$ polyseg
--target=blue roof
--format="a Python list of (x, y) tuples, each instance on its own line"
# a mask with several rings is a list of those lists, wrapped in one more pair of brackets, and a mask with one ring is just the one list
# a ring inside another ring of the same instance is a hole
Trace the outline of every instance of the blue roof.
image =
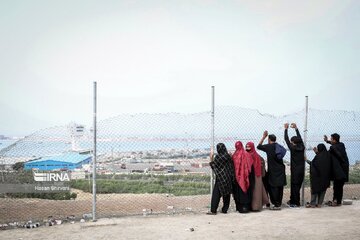
[(72, 163), (76, 164), (86, 160), (92, 157), (92, 155), (90, 154), (81, 154), (77, 152), (70, 152), (62, 155), (47, 157), (45, 157), (27, 162), (25, 163), (35, 163), (47, 161), (56, 161), (63, 162)]

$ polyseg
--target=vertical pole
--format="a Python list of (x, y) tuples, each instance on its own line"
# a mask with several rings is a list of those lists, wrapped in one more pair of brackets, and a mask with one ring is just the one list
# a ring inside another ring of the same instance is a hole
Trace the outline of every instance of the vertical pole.
[[(306, 160), (307, 154), (307, 141), (308, 123), (308, 96), (305, 96), (305, 115), (304, 132), (304, 147), (305, 145), (304, 157)], [(306, 205), (305, 204), (305, 198), (304, 194), (305, 182), (306, 164), (305, 163), (304, 174), (304, 180), (302, 186), (301, 198), (302, 200), (302, 206)]]
[[(215, 128), (214, 130), (215, 123), (214, 119), (215, 113), (215, 87), (213, 86), (211, 87), (212, 91), (211, 108), (211, 152), (215, 153), (214, 152), (214, 148), (215, 136)], [(210, 188), (210, 194), (212, 194), (214, 185), (214, 174), (212, 170), (211, 169)]]
[(93, 91), (94, 96), (94, 100), (93, 104), (94, 106), (93, 119), (93, 162), (92, 166), (93, 170), (92, 177), (93, 175), (93, 183), (92, 187), (93, 193), (92, 212), (92, 220), (95, 221), (96, 221), (96, 148), (97, 132), (97, 128), (96, 124), (97, 122), (96, 118), (97, 110), (97, 84), (98, 83), (94, 82), (94, 93)]

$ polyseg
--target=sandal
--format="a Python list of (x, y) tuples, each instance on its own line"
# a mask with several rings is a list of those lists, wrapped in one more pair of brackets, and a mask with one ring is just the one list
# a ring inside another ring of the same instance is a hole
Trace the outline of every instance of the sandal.
[(269, 210), (273, 210), (277, 211), (281, 210), (281, 207), (273, 206), (269, 208)]
[(331, 201), (329, 201), (325, 203), (325, 205), (332, 206), (333, 202)]
[(334, 202), (329, 201), (328, 204), (329, 206), (336, 207), (341, 206), (341, 204), (338, 204), (338, 203), (334, 201)]
[(218, 213), (210, 212), (205, 213), (208, 215), (216, 215)]

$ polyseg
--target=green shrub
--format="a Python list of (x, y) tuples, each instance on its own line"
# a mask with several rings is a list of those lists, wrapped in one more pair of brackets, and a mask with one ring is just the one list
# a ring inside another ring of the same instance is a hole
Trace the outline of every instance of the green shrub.
[[(115, 178), (111, 178), (107, 177), (96, 180), (97, 193), (133, 193), (137, 194), (148, 193), (166, 193), (173, 194), (178, 196), (183, 195), (190, 195), (209, 194), (210, 184), (210, 176), (198, 176), (176, 175), (149, 175), (132, 174), (130, 175), (116, 175)], [(92, 192), (92, 183), (87, 180), (73, 180), (70, 187), (82, 190), (86, 192)]]
[(349, 184), (359, 184), (360, 182), (360, 170), (359, 168), (355, 168), (357, 169), (354, 169), (350, 171), (349, 172)]

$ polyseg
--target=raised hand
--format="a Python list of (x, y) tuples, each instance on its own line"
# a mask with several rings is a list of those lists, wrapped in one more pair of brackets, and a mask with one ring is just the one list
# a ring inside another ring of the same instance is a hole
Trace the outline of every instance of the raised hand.
[(293, 128), (295, 128), (296, 130), (297, 126), (296, 123), (291, 123), (290, 127)]
[(213, 147), (211, 147), (210, 154), (210, 161), (214, 160), (213, 159), (214, 153)]
[(268, 131), (266, 129), (263, 134), (263, 138), (266, 138), (268, 135)]
[(289, 123), (285, 123), (284, 126), (285, 129), (288, 129), (289, 127)]
[(313, 150), (315, 153), (318, 153), (318, 151), (317, 147), (314, 147)]

